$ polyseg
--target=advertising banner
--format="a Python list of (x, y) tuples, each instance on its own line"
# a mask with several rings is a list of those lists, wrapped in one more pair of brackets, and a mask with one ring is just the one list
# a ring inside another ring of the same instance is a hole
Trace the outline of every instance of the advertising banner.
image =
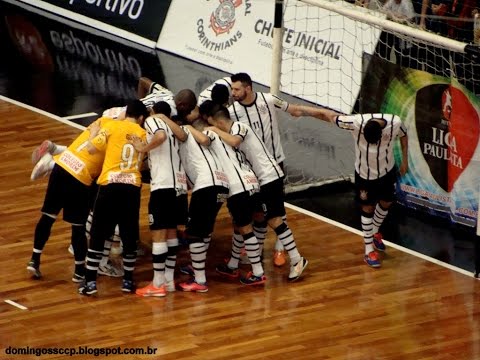
[[(362, 112), (376, 112), (391, 113), (399, 115), (407, 127), (409, 138), (409, 173), (400, 179), (398, 187), (398, 197), (400, 202), (411, 207), (422, 208), (434, 214), (448, 217), (454, 222), (470, 226), (475, 226), (477, 219), (480, 178), (480, 149), (479, 145), (480, 127), (480, 100), (454, 78), (446, 78), (417, 70), (402, 68), (372, 57), (361, 93), (362, 98), (369, 99), (363, 105)], [(396, 156), (400, 159), (401, 153), (399, 145), (396, 150)]]
[[(284, 16), (283, 59), (282, 66), (281, 91), (312, 102), (322, 104), (349, 114), (356, 101), (362, 79), (362, 52), (372, 53), (379, 35), (378, 30), (316, 7), (303, 5), (299, 7), (292, 6), (286, 7)], [(185, 0), (173, 0), (159, 39), (158, 48), (230, 73), (247, 72), (255, 82), (269, 86), (271, 81), (273, 21), (275, 0), (256, 1), (252, 0), (197, 0), (189, 3), (188, 11), (185, 11)], [(362, 34), (361, 40), (354, 34)], [(362, 39), (368, 39), (368, 42), (362, 43)]]
[[(0, 84), (1, 93), (6, 96), (61, 116), (91, 112), (100, 113), (108, 107), (124, 105), (127, 100), (137, 97), (138, 78), (142, 76), (148, 76), (160, 82), (165, 81), (155, 50), (151, 49), (131, 47), (105, 38), (96, 30), (77, 24), (59, 22), (27, 11), (12, 5), (1, 6), (0, 36), (3, 56), (2, 61), (9, 70), (8, 82)], [(33, 90), (26, 93), (18, 91), (19, 85)], [(22, 98), (22, 96), (33, 96), (33, 98)]]
[[(49, 9), (55, 13), (81, 22), (85, 19), (84, 24), (90, 25), (88, 19), (99, 21), (112, 27), (124, 30), (143, 38), (156, 42), (160, 33), (171, 0), (107, 0), (103, 1), (93, 0), (23, 0), (21, 1), (43, 9), (50, 4), (59, 9)], [(61, 10), (68, 10), (68, 14)]]

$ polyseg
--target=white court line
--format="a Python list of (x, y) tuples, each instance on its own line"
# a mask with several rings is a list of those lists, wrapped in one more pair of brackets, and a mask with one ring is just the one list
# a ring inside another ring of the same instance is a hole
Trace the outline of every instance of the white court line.
[(27, 109), (33, 112), (46, 116), (63, 123), (78, 129), (83, 130), (86, 128), (83, 126), (67, 120), (65, 120), (58, 116), (42, 110), (26, 104), (20, 102), (6, 97), (2, 95), (0, 95), (0, 100), (2, 100)]
[(96, 116), (98, 116), (98, 114), (94, 112), (92, 112), (88, 113), (80, 114), (76, 115), (66, 116), (61, 119), (65, 120), (69, 120), (81, 118)]
[(5, 300), (4, 299), (5, 303), (7, 303), (13, 306), (23, 310), (28, 310), (28, 308), (11, 300), (7, 300), (9, 299)]
[[(383, 240), (385, 244), (391, 247), (422, 259), (444, 267), (470, 277), (474, 278), (474, 274), (468, 271), (450, 264), (446, 263), (418, 252), (404, 247), (386, 240)], [(291, 204), (285, 202), (285, 207), (289, 208), (322, 221), (343, 229), (363, 237), (363, 232), (359, 230), (340, 223), (312, 212)]]
[[(423, 259), (470, 277), (474, 278), (473, 273), (436, 259), (415, 251), (385, 240), (384, 243), (391, 247), (409, 254)], [(312, 212), (291, 204), (285, 203), (286, 207), (307, 215), (330, 224), (356, 234), (362, 236), (362, 232), (356, 229), (340, 223)], [(61, 122), (79, 129), (85, 129), (85, 127), (61, 118), (55, 115), (25, 104), (0, 95), (0, 99), (41, 114)]]

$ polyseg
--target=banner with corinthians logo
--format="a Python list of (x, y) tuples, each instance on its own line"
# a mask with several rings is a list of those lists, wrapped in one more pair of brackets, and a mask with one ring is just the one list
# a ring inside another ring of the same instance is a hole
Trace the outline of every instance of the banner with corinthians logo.
[[(425, 209), (432, 214), (448, 217), (454, 222), (470, 226), (476, 226), (479, 207), (480, 171), (480, 99), (454, 78), (447, 78), (416, 70), (403, 68), (372, 57), (369, 71), (362, 88), (361, 95), (368, 101), (362, 106), (361, 112), (379, 111), (386, 113), (393, 113), (399, 115), (407, 127), (409, 139), (409, 170), (406, 176), (400, 178), (398, 186), (398, 198), (400, 202), (410, 207)], [(400, 144), (395, 150), (398, 164), (401, 157)]]
[[(373, 52), (380, 31), (320, 8), (306, 5), (299, 2), (289, 1), (298, 5), (285, 7), (284, 20), (283, 53), (281, 90), (292, 95), (348, 113), (352, 112), (362, 81), (362, 51)], [(271, 78), (274, 19), (275, 0), (197, 0), (189, 2), (187, 10), (184, 0), (172, 0), (157, 46), (161, 49), (229, 73), (248, 72), (255, 82), (270, 86)], [(368, 44), (361, 43), (353, 34), (362, 33), (363, 38), (369, 38)]]

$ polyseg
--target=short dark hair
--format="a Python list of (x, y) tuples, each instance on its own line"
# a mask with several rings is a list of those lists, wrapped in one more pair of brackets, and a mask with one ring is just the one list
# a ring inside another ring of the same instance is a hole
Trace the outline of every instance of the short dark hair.
[(241, 82), (244, 86), (247, 85), (251, 87), (253, 86), (253, 84), (250, 76), (246, 73), (238, 73), (233, 75), (232, 74), (231, 79), (232, 83), (237, 82)]
[(215, 104), (211, 111), (211, 115), (214, 120), (218, 120), (219, 118), (223, 118), (230, 119), (230, 115), (229, 111), (224, 105)]
[(172, 116), (171, 115), (171, 107), (167, 102), (163, 101), (158, 101), (160, 102), (156, 102), (153, 106), (152, 109), (155, 114), (163, 114), (168, 117)]
[(367, 142), (371, 144), (375, 144), (380, 140), (382, 132), (382, 129), (380, 123), (373, 119), (370, 119), (365, 126), (363, 130), (364, 136)]
[(199, 107), (199, 112), (201, 116), (211, 116), (212, 112), (213, 107), (214, 109), (215, 104), (213, 101), (209, 100), (205, 100)]
[(131, 117), (137, 119), (141, 117), (139, 116), (143, 116), (145, 120), (149, 115), (149, 113), (147, 107), (140, 100), (136, 99), (137, 100), (132, 100), (127, 103), (127, 107), (125, 113), (127, 117)]
[(212, 89), (211, 92), (211, 99), (214, 103), (222, 105), (228, 103), (230, 95), (229, 91), (227, 87), (227, 86), (220, 84), (215, 84)]

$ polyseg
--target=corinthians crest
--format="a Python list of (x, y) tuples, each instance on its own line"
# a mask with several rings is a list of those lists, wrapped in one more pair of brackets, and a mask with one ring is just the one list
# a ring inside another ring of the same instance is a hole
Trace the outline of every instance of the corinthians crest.
[(219, 0), (220, 3), (216, 10), (211, 14), (210, 19), (210, 26), (217, 36), (222, 34), (227, 33), (232, 29), (235, 23), (235, 9), (242, 4), (242, 0)]

